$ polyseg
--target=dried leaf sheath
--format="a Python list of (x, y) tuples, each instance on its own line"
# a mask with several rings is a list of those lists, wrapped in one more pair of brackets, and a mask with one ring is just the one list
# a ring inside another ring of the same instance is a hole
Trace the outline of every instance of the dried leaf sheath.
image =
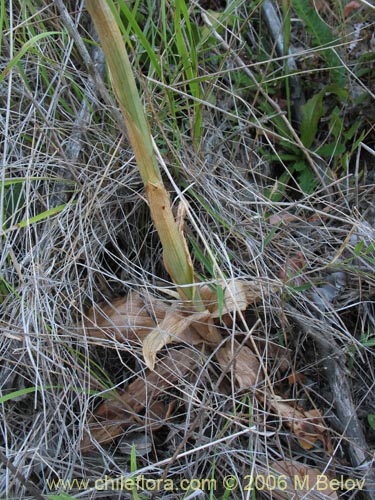
[[(169, 195), (161, 182), (155, 184), (148, 182), (145, 185), (146, 196), (149, 202), (152, 218), (163, 246), (163, 257), (165, 268), (176, 284), (192, 284), (194, 281), (194, 271), (186, 242), (182, 232), (178, 228), (177, 224), (174, 218), (171, 208)], [(197, 289), (193, 287), (178, 288), (181, 297), (190, 300), (198, 299), (199, 293)], [(203, 310), (201, 301), (199, 301), (197, 309)]]

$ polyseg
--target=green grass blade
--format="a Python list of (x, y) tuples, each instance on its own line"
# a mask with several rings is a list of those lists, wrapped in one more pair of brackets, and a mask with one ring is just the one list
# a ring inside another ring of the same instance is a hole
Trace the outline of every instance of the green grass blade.
[(18, 63), (27, 52), (31, 48), (41, 39), (50, 37), (54, 35), (61, 35), (61, 32), (57, 31), (50, 31), (52, 32), (41, 33), (26, 41), (22, 47), (9, 63), (5, 69), (0, 75), (0, 84), (4, 80), (14, 66), (18, 64)]
[[(58, 214), (64, 210), (68, 205), (66, 204), (62, 204), (60, 205), (52, 208), (34, 216), (28, 219), (26, 219), (18, 223), (17, 226), (19, 228), (23, 228), (35, 223), (42, 221), (54, 215)], [(69, 204), (74, 205), (78, 202), (77, 201), (73, 201)]]
[(0, 404), (4, 403), (11, 400), (15, 399), (19, 397), (39, 391), (51, 388), (51, 386), (43, 387), (38, 386), (35, 386), (26, 388), (14, 391), (10, 393), (0, 397)]
[[(159, 78), (162, 78), (162, 73), (158, 58), (153, 47), (151, 45), (144, 34), (143, 31), (136, 20), (133, 13), (127, 5), (126, 3), (121, 3), (120, 6), (121, 11), (124, 15), (132, 31), (138, 38), (141, 45), (142, 45), (148, 56), (151, 64), (157, 74)], [(121, 20), (120, 16), (115, 16), (119, 27), (123, 34), (126, 35), (127, 31), (124, 25)]]
[[(176, 44), (183, 66), (186, 78), (189, 82), (189, 87), (191, 95), (197, 99), (201, 98), (200, 85), (196, 79), (198, 75), (198, 64), (196, 48), (194, 40), (193, 31), (190, 21), (188, 11), (184, 0), (176, 0), (175, 5), (175, 14), (174, 21), (176, 37)], [(193, 133), (194, 146), (198, 147), (200, 139), (202, 121), (201, 112), (201, 104), (194, 100)], [(181, 29), (183, 25), (185, 29)]]

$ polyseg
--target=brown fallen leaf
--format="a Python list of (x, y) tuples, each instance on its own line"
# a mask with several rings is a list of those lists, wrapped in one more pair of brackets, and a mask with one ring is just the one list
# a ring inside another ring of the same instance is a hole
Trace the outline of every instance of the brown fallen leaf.
[(287, 225), (291, 222), (298, 221), (300, 220), (300, 217), (294, 215), (287, 212), (284, 212), (280, 213), (271, 215), (269, 219), (269, 223), (272, 225), (276, 225), (280, 223)]
[(206, 307), (211, 313), (211, 317), (216, 319), (227, 314), (231, 314), (236, 311), (245, 311), (249, 306), (258, 302), (264, 297), (279, 290), (275, 285), (266, 286), (268, 285), (259, 280), (242, 280), (236, 279), (231, 280), (226, 283), (219, 284), (224, 291), (224, 299), (222, 304), (218, 303), (216, 291), (205, 284), (201, 289), (201, 296)]
[(168, 411), (168, 407), (164, 401), (154, 400), (146, 410), (145, 420), (151, 431), (161, 430), (160, 429), (165, 423), (166, 418)]
[(222, 335), (220, 334), (218, 329), (215, 325), (213, 320), (210, 314), (205, 321), (196, 321), (192, 324), (192, 328), (198, 333), (200, 337), (204, 342), (214, 346), (216, 346), (221, 343), (222, 339)]
[(301, 252), (297, 252), (296, 256), (287, 258), (283, 266), (280, 270), (278, 274), (279, 278), (290, 285), (295, 286), (300, 286), (304, 284), (306, 280), (302, 274), (303, 269), (306, 267), (306, 262), (302, 253)]
[(304, 374), (300, 372), (295, 372), (293, 368), (292, 373), (289, 374), (287, 378), (288, 382), (289, 385), (302, 384), (303, 384), (304, 380)]
[(337, 493), (330, 487), (330, 478), (318, 469), (306, 466), (294, 460), (282, 460), (271, 464), (270, 469), (267, 473), (259, 472), (257, 476), (257, 481), (262, 484), (263, 490), (271, 493), (274, 500), (288, 500), (291, 498), (298, 500), (306, 499), (311, 500), (331, 500), (338, 499)]
[(300, 446), (307, 450), (314, 447), (316, 441), (326, 442), (325, 434), (327, 430), (324, 424), (323, 418), (319, 410), (302, 411), (302, 410), (296, 408), (278, 396), (269, 396), (268, 401), (270, 406), (281, 418), (283, 422), (295, 435)]
[[(120, 436), (128, 426), (136, 424), (146, 426), (154, 423), (161, 418), (161, 407), (153, 406), (160, 395), (168, 389), (178, 387), (179, 380), (183, 379), (196, 372), (199, 361), (198, 354), (187, 348), (179, 350), (172, 350), (165, 356), (158, 361), (155, 367), (155, 371), (146, 370), (143, 377), (139, 377), (128, 386), (116, 399), (104, 401), (94, 412), (88, 423), (88, 430), (84, 433), (81, 443), (82, 454), (88, 453), (94, 448), (93, 441), (103, 445), (110, 442)], [(145, 408), (149, 408), (151, 412), (146, 412), (146, 417), (141, 416)], [(171, 411), (166, 410), (166, 418)], [(162, 425), (159, 420), (158, 425)]]
[(99, 338), (113, 338), (118, 341), (125, 342), (123, 340), (141, 342), (152, 330), (156, 326), (155, 319), (161, 322), (164, 317), (167, 307), (162, 301), (154, 301), (152, 304), (143, 298), (138, 292), (130, 291), (127, 296), (115, 299), (110, 303), (102, 303), (90, 309), (88, 314), (84, 321), (84, 327), (85, 331), (89, 336)]
[(168, 312), (163, 321), (143, 340), (143, 352), (145, 361), (148, 367), (152, 369), (154, 365), (157, 352), (168, 343), (180, 340), (184, 336), (184, 332), (189, 329), (188, 337), (192, 338), (190, 343), (194, 343), (194, 336), (189, 332), (192, 327), (199, 335), (203, 341), (215, 346), (222, 342), (222, 337), (214, 323), (214, 320), (220, 317), (225, 317), (236, 311), (244, 311), (248, 306), (257, 302), (272, 291), (276, 291), (277, 288), (273, 285), (268, 287), (259, 280), (245, 281), (236, 279), (222, 285), (224, 290), (222, 304), (219, 303), (216, 290), (208, 285), (203, 285), (200, 290), (200, 295), (206, 310), (202, 312), (198, 312), (186, 311), (177, 315), (173, 310)]
[(202, 338), (198, 334), (191, 326), (198, 322), (204, 322), (208, 320), (210, 316), (209, 311), (193, 313), (185, 313), (178, 311), (172, 309), (166, 313), (164, 318), (160, 324), (143, 340), (143, 354), (145, 362), (148, 368), (153, 369), (155, 364), (156, 355), (166, 344), (173, 342), (185, 342), (191, 345), (195, 345), (202, 342)]
[(361, 8), (362, 6), (362, 5), (359, 1), (353, 0), (348, 3), (345, 6), (343, 13), (344, 18), (345, 18), (349, 17), (352, 13), (352, 12), (357, 10)]
[(191, 301), (187, 302), (185, 309), (181, 311), (181, 301), (176, 303), (180, 309), (178, 311), (176, 305), (165, 302), (143, 297), (139, 292), (131, 291), (126, 298), (114, 299), (111, 304), (105, 303), (91, 309), (84, 321), (84, 331), (90, 336), (100, 338), (112, 338), (120, 342), (127, 342), (143, 343), (143, 352), (146, 365), (152, 370), (155, 363), (156, 355), (166, 344), (173, 342), (184, 342), (194, 345), (202, 341), (216, 347), (222, 340), (222, 336), (214, 322), (218, 317), (229, 318), (234, 311), (244, 311), (249, 305), (257, 302), (264, 296), (275, 290), (274, 286), (268, 287), (259, 280), (246, 281), (242, 280), (231, 280), (222, 287), (224, 291), (221, 303), (219, 303), (216, 291), (207, 285), (202, 286), (200, 292), (206, 310), (199, 312), (191, 310)]
[[(122, 405), (123, 392), (119, 399), (106, 401), (99, 406), (91, 417), (88, 422), (88, 431), (84, 431), (80, 446), (82, 453), (85, 454), (90, 453), (94, 447), (93, 440), (100, 444), (105, 444), (110, 442), (121, 436), (125, 429), (137, 421), (131, 410)], [(141, 425), (141, 419), (138, 424)]]
[(235, 344), (234, 353), (229, 342), (216, 352), (216, 358), (220, 365), (221, 369), (230, 371), (231, 367), (232, 367), (235, 379), (240, 390), (244, 390), (253, 389), (263, 380), (263, 376), (257, 356), (247, 347), (243, 346), (237, 353), (236, 348), (239, 344)]
[(246, 345), (252, 349), (254, 341), (261, 356), (266, 356), (269, 360), (273, 360), (277, 366), (277, 369), (284, 372), (290, 369), (291, 365), (291, 360), (292, 354), (290, 349), (269, 340), (268, 338), (266, 339), (259, 338), (255, 340), (250, 337), (246, 343)]

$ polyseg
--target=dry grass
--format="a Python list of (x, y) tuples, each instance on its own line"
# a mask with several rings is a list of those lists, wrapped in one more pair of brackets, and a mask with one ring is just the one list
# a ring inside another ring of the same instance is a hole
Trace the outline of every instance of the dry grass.
[[(89, 308), (134, 290), (165, 299), (165, 289), (172, 287), (162, 265), (160, 243), (151, 222), (140, 178), (118, 114), (114, 113), (107, 96), (99, 94), (54, 2), (2, 2), (3, 32), (0, 72), (5, 71), (26, 40), (35, 39), (20, 61), (1, 79), (2, 161), (1, 210), (2, 215), (0, 304), (1, 330), (1, 451), (8, 461), (0, 469), (0, 497), (25, 499), (35, 496), (32, 483), (43, 498), (52, 494), (49, 480), (89, 480), (66, 491), (75, 498), (135, 498), (137, 493), (95, 489), (94, 481), (105, 476), (125, 476), (135, 469), (129, 457), (129, 443), (138, 439), (137, 474), (152, 478), (168, 477), (177, 484), (183, 479), (217, 479), (217, 488), (200, 498), (272, 498), (270, 493), (237, 488), (230, 494), (223, 486), (223, 477), (233, 474), (243, 486), (248, 475), (268, 473), (270, 464), (278, 460), (297, 460), (332, 475), (363, 479), (371, 470), (375, 437), (366, 417), (375, 413), (374, 304), (374, 241), (375, 231), (373, 157), (374, 140), (369, 132), (352, 156), (348, 173), (336, 168), (335, 177), (306, 195), (292, 180), (285, 191), (275, 181), (287, 165), (264, 160), (264, 150), (277, 152), (279, 143), (266, 132), (272, 130), (267, 112), (258, 107), (258, 98), (240, 87), (241, 71), (233, 54), (244, 58), (244, 21), (254, 9), (240, 2), (233, 10), (231, 23), (222, 34), (232, 53), (217, 41), (202, 53), (202, 130), (198, 151), (190, 134), (192, 106), (182, 75), (160, 85), (154, 71), (142, 66), (141, 49), (134, 37), (134, 61), (152, 131), (166, 164), (164, 174), (176, 211), (180, 197), (188, 203), (185, 232), (190, 242), (196, 271), (207, 280), (256, 279), (280, 286), (280, 293), (268, 295), (228, 325), (218, 325), (230, 337), (256, 346), (266, 379), (256, 389), (265, 388), (307, 410), (320, 409), (329, 430), (329, 446), (317, 441), (310, 451), (301, 447), (278, 413), (261, 402), (255, 391), (238, 391), (232, 366), (224, 376), (210, 349), (190, 348), (197, 367), (164, 393), (163, 401), (174, 404), (172, 418), (152, 434), (146, 417), (108, 446), (96, 445), (90, 456), (81, 454), (80, 443), (91, 415), (102, 399), (146, 374), (141, 346), (112, 339), (95, 339), (82, 334), (82, 320)], [(359, 464), (350, 418), (338, 410), (341, 394), (332, 392), (333, 360), (339, 360), (340, 375), (344, 376), (368, 450), (360, 443), (365, 463)], [(85, 45), (100, 60), (100, 53), (86, 42), (93, 37), (89, 18), (80, 1), (65, 3)], [(194, 492), (156, 492), (154, 498), (188, 498)], [(177, 113), (171, 108), (170, 94), (181, 108)], [(4, 180), (22, 178), (22, 183), (5, 185)], [(356, 492), (354, 498), (370, 498), (371, 493)], [(140, 498), (150, 498), (150, 492), (137, 490)], [(41, 38), (36, 36), (47, 31), (61, 32)], [(270, 191), (282, 193), (270, 201)], [(346, 492), (337, 492), (342, 498), (353, 498)], [(273, 64), (271, 54), (263, 67)], [(156, 13), (153, 22), (162, 23)]]

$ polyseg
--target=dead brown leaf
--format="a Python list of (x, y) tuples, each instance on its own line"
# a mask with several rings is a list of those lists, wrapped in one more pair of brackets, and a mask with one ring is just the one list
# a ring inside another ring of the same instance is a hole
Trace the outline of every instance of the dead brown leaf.
[(195, 345), (202, 342), (202, 339), (191, 326), (198, 322), (205, 322), (209, 319), (210, 315), (209, 311), (193, 313), (185, 313), (178, 311), (172, 309), (166, 313), (164, 318), (160, 324), (143, 340), (143, 355), (147, 366), (152, 370), (154, 367), (157, 353), (167, 344), (173, 342), (185, 342), (191, 345)]
[(235, 379), (240, 390), (245, 390), (252, 389), (263, 380), (263, 376), (257, 356), (247, 347), (243, 346), (237, 353), (236, 351), (237, 343), (235, 346), (233, 351), (229, 341), (225, 346), (219, 349), (216, 353), (216, 358), (219, 363), (222, 370), (227, 369), (229, 372), (232, 366)]
[(258, 339), (249, 338), (245, 344), (252, 349), (255, 341), (260, 356), (265, 355), (269, 360), (273, 360), (277, 366), (277, 369), (284, 372), (290, 369), (291, 365), (291, 359), (292, 353), (290, 349), (274, 342), (267, 338), (256, 338)]
[[(189, 349), (185, 348), (180, 350), (170, 350), (168, 354), (158, 361), (155, 367), (155, 371), (146, 370), (143, 378), (139, 377), (128, 386), (116, 399), (104, 401), (95, 411), (88, 423), (89, 431), (84, 433), (81, 443), (81, 449), (83, 453), (89, 453), (93, 448), (93, 440), (103, 445), (108, 443), (120, 436), (128, 426), (138, 423), (150, 427), (157, 424), (161, 425), (162, 415), (169, 416), (171, 411), (154, 404), (159, 396), (168, 389), (178, 387), (178, 382), (195, 372), (199, 363), (198, 354)], [(141, 415), (146, 407), (150, 410), (146, 415), (146, 419)]]
[(224, 290), (224, 299), (223, 304), (219, 304), (217, 298), (216, 291), (205, 284), (201, 289), (201, 296), (206, 307), (211, 313), (211, 317), (216, 319), (227, 314), (230, 314), (236, 311), (244, 311), (252, 304), (259, 302), (264, 296), (268, 296), (272, 292), (276, 292), (276, 287), (274, 286), (267, 287), (265, 283), (263, 283), (259, 280), (250, 280), (246, 281), (237, 279), (221, 284), (221, 285)]
[(140, 294), (134, 291), (130, 291), (127, 296), (115, 299), (110, 303), (103, 303), (91, 308), (87, 316), (84, 321), (84, 328), (86, 333), (92, 337), (108, 339), (113, 338), (118, 341), (124, 342), (124, 340), (137, 342), (142, 341), (152, 330), (156, 325), (154, 318), (160, 322), (164, 317), (167, 306), (160, 301), (155, 301), (152, 305), (145, 300)]
[(291, 285), (296, 286), (302, 286), (306, 280), (302, 273), (303, 270), (306, 266), (306, 262), (302, 253), (303, 252), (298, 252), (294, 257), (287, 258), (283, 266), (280, 270), (278, 274), (279, 278), (283, 281)]
[(276, 500), (288, 500), (291, 498), (298, 500), (306, 499), (311, 500), (329, 500), (338, 499), (337, 493), (330, 487), (330, 478), (319, 470), (315, 468), (308, 467), (294, 460), (283, 460), (272, 463), (270, 470), (267, 474), (259, 474), (259, 476), (267, 479), (269, 481), (264, 481), (264, 490), (272, 493), (272, 498)]
[(296, 436), (300, 446), (307, 450), (313, 448), (316, 441), (325, 442), (326, 438), (325, 437), (326, 430), (321, 413), (317, 410), (304, 411), (297, 408), (281, 398), (277, 396), (270, 396), (268, 400), (271, 407), (281, 418), (287, 427), (289, 427)]
[(223, 286), (224, 291), (222, 303), (219, 304), (216, 291), (207, 285), (203, 285), (200, 291), (203, 302), (207, 309), (202, 312), (193, 311), (187, 307), (182, 311), (164, 302), (146, 298), (137, 292), (131, 291), (126, 298), (114, 299), (111, 304), (105, 303), (91, 309), (84, 321), (84, 330), (90, 336), (100, 338), (111, 338), (121, 342), (125, 341), (138, 343), (143, 343), (143, 350), (145, 362), (151, 370), (154, 366), (156, 355), (166, 344), (173, 342), (184, 342), (194, 345), (202, 341), (215, 346), (223, 340), (213, 320), (220, 318), (229, 318), (234, 311), (243, 311), (251, 304), (257, 302), (274, 287), (267, 288), (263, 283), (258, 280), (249, 281), (233, 280)]
[(199, 335), (203, 341), (211, 345), (215, 346), (221, 343), (222, 337), (214, 323), (214, 322), (210, 314), (207, 319), (203, 322), (201, 321), (197, 321), (192, 324), (192, 326)]
[(297, 221), (301, 219), (295, 215), (291, 214), (287, 212), (282, 212), (282, 213), (270, 215), (269, 222), (272, 225), (276, 225), (282, 222), (283, 224), (287, 225), (291, 222)]
[(345, 6), (343, 13), (344, 18), (346, 18), (350, 16), (353, 12), (361, 8), (362, 6), (362, 5), (359, 1), (353, 0), (348, 3)]

